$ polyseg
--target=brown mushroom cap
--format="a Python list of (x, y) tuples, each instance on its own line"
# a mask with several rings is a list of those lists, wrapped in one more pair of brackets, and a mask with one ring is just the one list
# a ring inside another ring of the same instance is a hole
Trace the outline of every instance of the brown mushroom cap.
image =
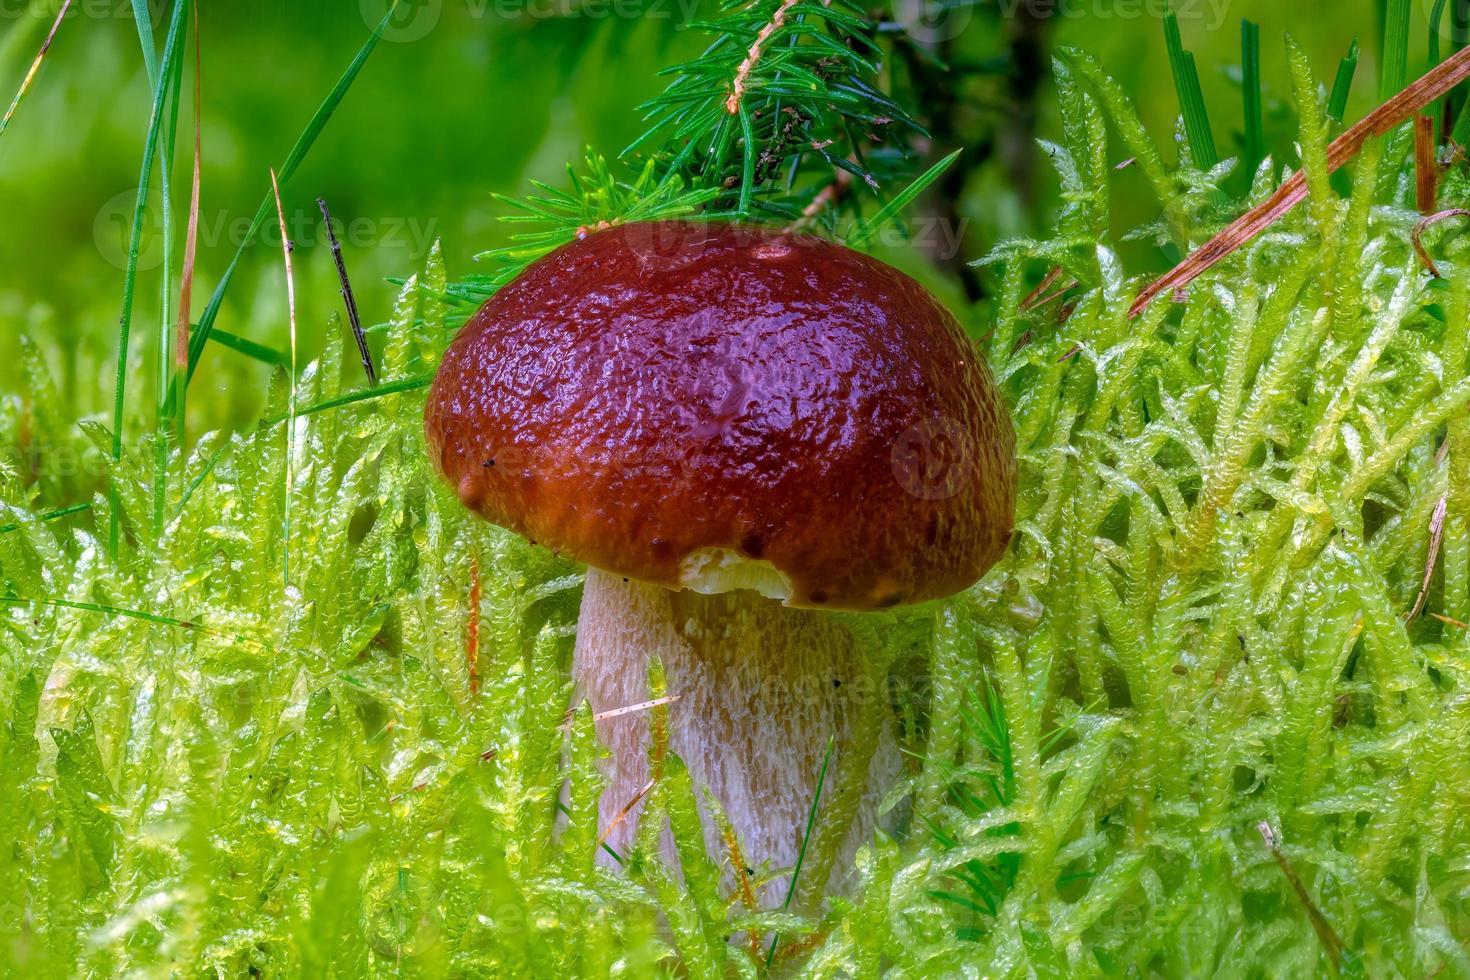
[(948, 311), (916, 281), (874, 259), (819, 238), (727, 224), (663, 222), (626, 225), (588, 235), (539, 260), (479, 309), (448, 350), (427, 401), (426, 428), (431, 455), (466, 505), (491, 521), (598, 568), (669, 587), (711, 592), (751, 586), (796, 606), (865, 610), (949, 595), (972, 584), (1001, 556), (1012, 530), (1015, 483), (1014, 436), (1009, 417), (981, 356)]

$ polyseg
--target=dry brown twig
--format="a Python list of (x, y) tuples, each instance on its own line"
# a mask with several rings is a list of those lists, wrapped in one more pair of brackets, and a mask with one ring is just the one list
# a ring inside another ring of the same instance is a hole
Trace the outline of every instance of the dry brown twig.
[(1422, 235), (1430, 226), (1453, 217), (1470, 217), (1470, 210), (1459, 208), (1454, 208), (1427, 215), (1417, 223), (1411, 233), (1411, 241), (1416, 254), (1429, 273), (1435, 278), (1441, 278), (1440, 271), (1422, 244)]

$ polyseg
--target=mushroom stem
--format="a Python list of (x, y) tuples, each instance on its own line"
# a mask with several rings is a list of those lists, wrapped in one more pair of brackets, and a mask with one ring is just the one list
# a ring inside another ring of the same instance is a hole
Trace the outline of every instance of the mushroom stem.
[[(670, 747), (686, 764), (697, 786), (706, 786), (724, 809), (751, 867), (791, 868), (795, 863), (829, 737), (835, 737), (838, 779), (829, 773), (817, 822), (825, 856), (816, 863), (823, 878), (850, 865), (839, 856), (851, 856), (873, 831), (881, 788), (892, 784), (901, 765), (890, 722), (882, 672), (844, 624), (822, 613), (790, 608), (745, 589), (712, 597), (633, 581), (593, 568), (587, 571), (573, 669), (578, 685), (597, 714), (648, 700), (648, 657), (661, 659), (670, 696)], [(610, 781), (600, 805), (603, 830), (639, 793), (648, 779), (648, 718), (644, 711), (605, 717), (597, 723), (599, 737), (612, 753), (605, 766)], [(642, 803), (608, 833), (607, 842), (621, 854), (631, 843)], [(786, 876), (766, 883), (760, 899), (769, 908), (785, 899)], [(702, 811), (706, 848), (713, 854), (724, 850), (715, 821)], [(815, 879), (803, 891), (822, 889)]]

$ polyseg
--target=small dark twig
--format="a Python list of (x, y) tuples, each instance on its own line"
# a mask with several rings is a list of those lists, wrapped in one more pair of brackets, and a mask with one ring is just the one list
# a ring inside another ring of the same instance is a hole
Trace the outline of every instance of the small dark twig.
[(1261, 821), (1258, 825), (1258, 830), (1271, 854), (1304, 908), (1311, 924), (1327, 954), (1335, 973), (1339, 969), (1344, 951), (1343, 942), (1309, 894), (1304, 884), (1280, 847), (1280, 837), (1268, 821)]
[(351, 329), (359, 351), (362, 364), (368, 379), (370, 386), (377, 386), (376, 372), (346, 268), (340, 243), (335, 233), (331, 214), (325, 199), (319, 198), (317, 202), (323, 216), (341, 285), (341, 293), (343, 297)]
[(1429, 273), (1435, 278), (1441, 278), (1440, 271), (1424, 247), (1422, 241), (1423, 233), (1431, 226), (1452, 217), (1470, 217), (1470, 210), (1459, 208), (1453, 208), (1428, 215), (1417, 222), (1411, 234), (1412, 245), (1421, 262)]

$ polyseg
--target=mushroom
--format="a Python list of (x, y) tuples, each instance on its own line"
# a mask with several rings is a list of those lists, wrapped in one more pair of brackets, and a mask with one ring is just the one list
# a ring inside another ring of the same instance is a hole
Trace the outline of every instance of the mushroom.
[[(445, 354), (426, 406), (429, 453), (465, 505), (485, 518), (588, 565), (573, 663), (574, 680), (599, 715), (647, 700), (649, 656), (660, 658), (670, 694), (670, 747), (718, 801), (739, 838), (746, 865), (788, 869), (794, 863), (829, 740), (857, 783), (843, 805), (828, 802), (847, 851), (872, 834), (879, 797), (900, 768), (873, 646), (851, 627), (861, 613), (948, 596), (973, 584), (1004, 553), (1012, 528), (1015, 482), (1014, 437), (1006, 409), (981, 357), (950, 313), (917, 282), (872, 258), (820, 238), (732, 224), (650, 221), (585, 234), (533, 264), (479, 309)], [(609, 844), (620, 852), (632, 838), (648, 770), (646, 712), (631, 711), (600, 718), (597, 732), (611, 753), (601, 817)], [(716, 822), (703, 815), (709, 852), (725, 853)]]

